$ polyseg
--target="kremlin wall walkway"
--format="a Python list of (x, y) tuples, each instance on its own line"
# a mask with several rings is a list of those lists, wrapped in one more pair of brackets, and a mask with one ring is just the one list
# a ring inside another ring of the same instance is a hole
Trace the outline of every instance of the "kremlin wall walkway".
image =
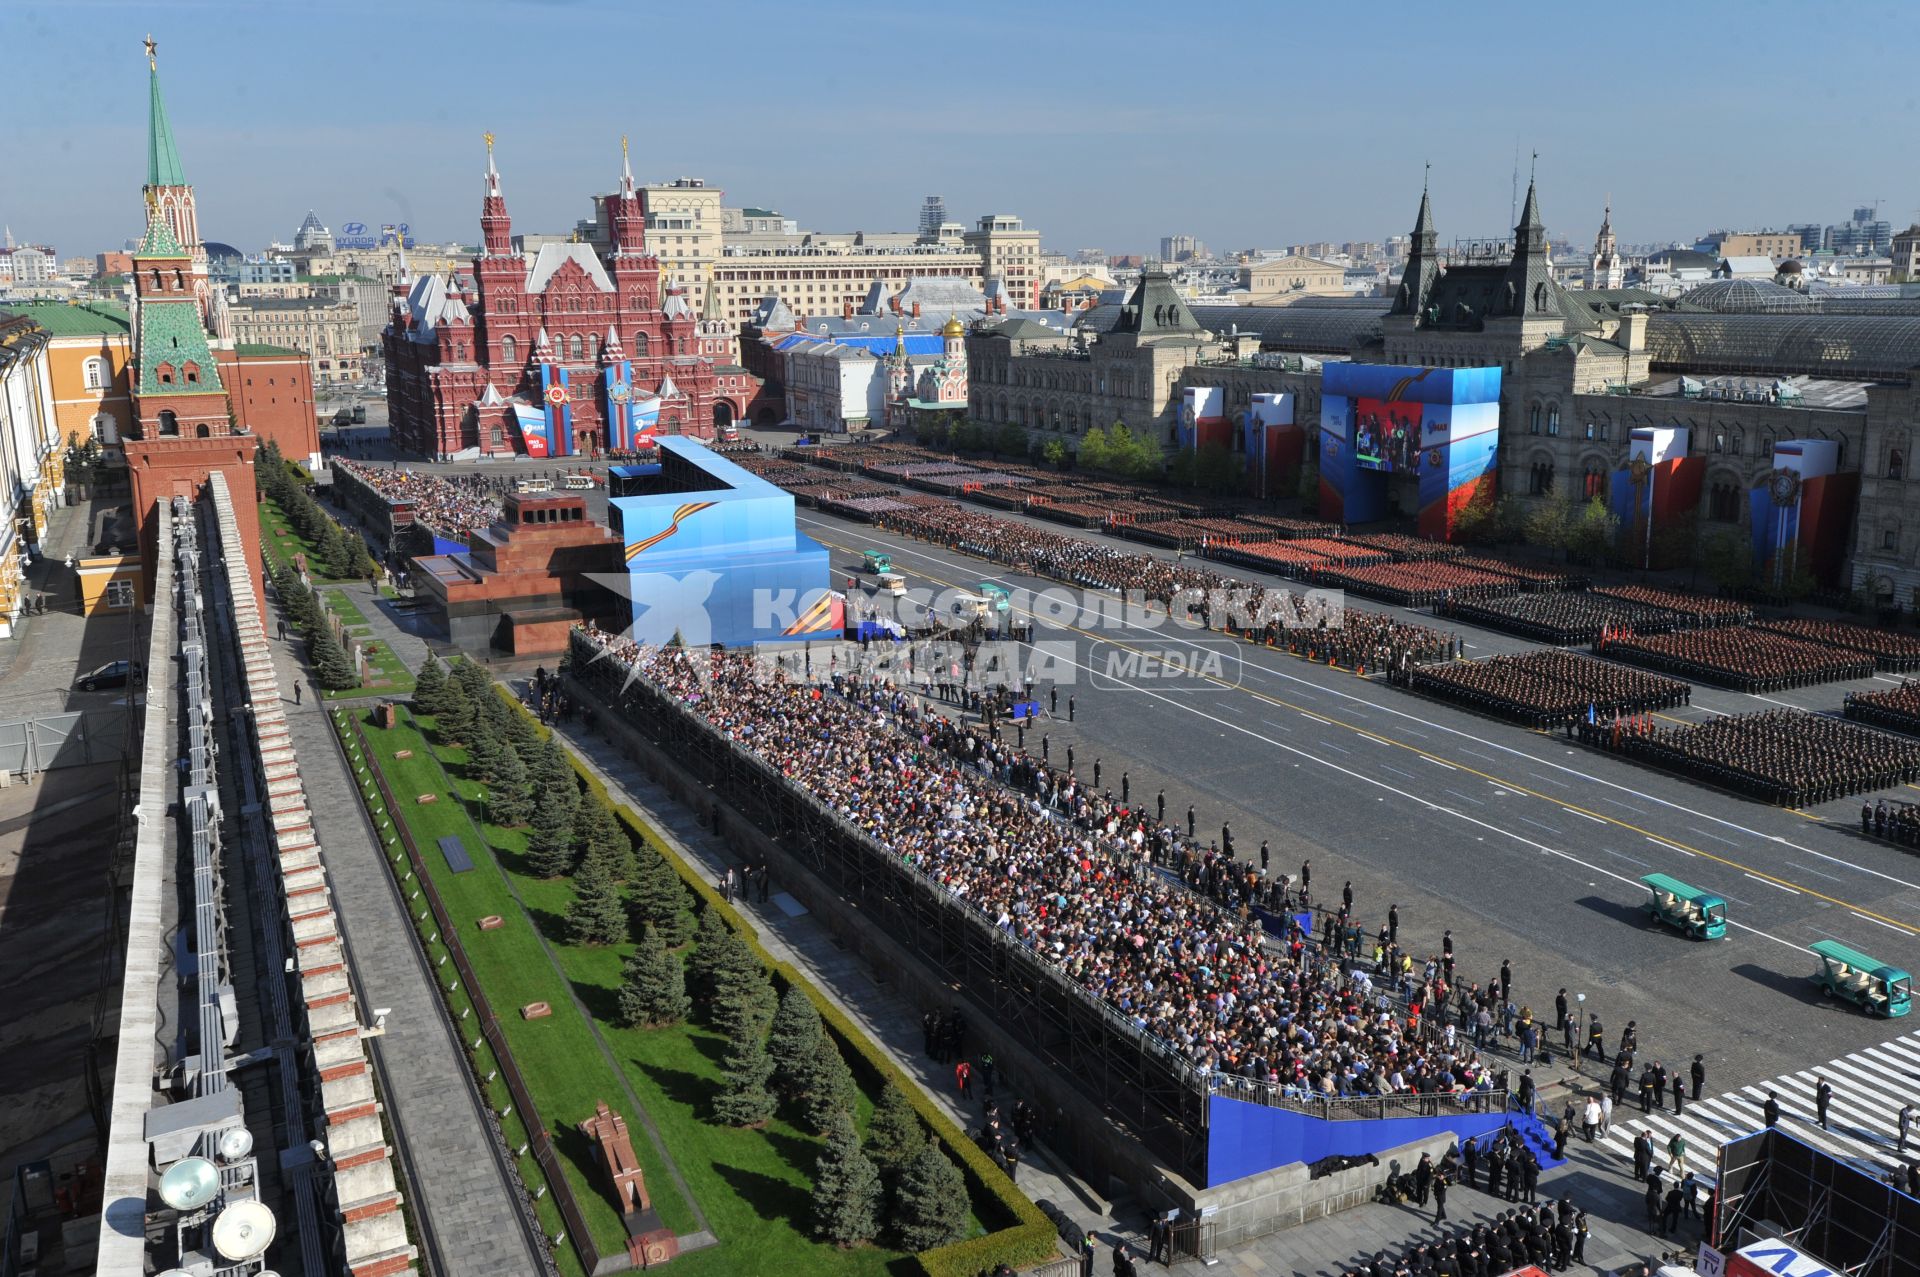
[[(506, 1169), (505, 1158), (401, 904), (397, 887), (377, 849), (371, 826), (311, 681), (299, 706), (292, 704), (293, 682), (307, 677), (290, 643), (273, 643), (287, 717), (311, 806), (333, 875), (330, 885), (365, 1008), (391, 1008), (384, 1036), (369, 1039), (386, 1112), (407, 1178), (401, 1188), (418, 1229), (423, 1255), (436, 1277), (492, 1277), (548, 1271), (523, 1220), (520, 1191)], [(363, 595), (365, 586), (350, 591), (376, 621), (377, 633), (410, 666), (421, 660), (425, 645), (397, 627)]]

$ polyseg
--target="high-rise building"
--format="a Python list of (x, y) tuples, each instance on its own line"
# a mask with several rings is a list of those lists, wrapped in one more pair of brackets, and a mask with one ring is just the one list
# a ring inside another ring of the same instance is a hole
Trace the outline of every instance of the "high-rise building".
[(1856, 207), (1849, 222), (1827, 226), (1825, 247), (1829, 252), (1849, 256), (1884, 256), (1891, 252), (1893, 228), (1890, 222), (1878, 218), (1876, 209), (1870, 206)]
[(922, 241), (933, 242), (939, 240), (941, 227), (947, 220), (947, 213), (943, 197), (939, 195), (928, 195), (924, 200), (920, 213), (918, 228), (919, 237)]
[(1205, 256), (1205, 246), (1193, 236), (1182, 234), (1163, 236), (1160, 241), (1160, 259), (1166, 263), (1178, 263)]
[(334, 239), (330, 230), (320, 222), (316, 212), (310, 209), (294, 237), (294, 248), (296, 252), (313, 251), (331, 251), (334, 247)]

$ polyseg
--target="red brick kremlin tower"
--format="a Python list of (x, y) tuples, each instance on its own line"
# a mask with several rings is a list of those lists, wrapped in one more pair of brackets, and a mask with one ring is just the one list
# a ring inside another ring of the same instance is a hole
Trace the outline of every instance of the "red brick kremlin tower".
[(481, 219), (482, 245), (469, 273), (404, 280), (396, 289), (391, 323), (383, 334), (393, 443), (403, 451), (437, 459), (465, 453), (563, 458), (628, 447), (641, 429), (712, 439), (717, 426), (741, 418), (753, 380), (723, 359), (680, 290), (662, 290), (659, 260), (646, 246), (646, 210), (623, 151), (623, 175), (614, 193), (595, 197), (596, 220), (608, 229), (604, 249), (582, 242), (546, 243), (530, 256), (515, 249), (490, 133)]
[(150, 591), (157, 544), (156, 503), (181, 495), (196, 498), (213, 470), (225, 472), (258, 590), (260, 564), (254, 469), (258, 438), (236, 425), (228, 391), (208, 336), (201, 290), (206, 282), (203, 260), (196, 270), (195, 247), (180, 241), (181, 228), (196, 234), (193, 188), (185, 180), (161, 98), (153, 40), (145, 42), (150, 68), (149, 172), (145, 191), (147, 229), (133, 257), (135, 296), (133, 319), (134, 349), (129, 376), (135, 425), (124, 445)]

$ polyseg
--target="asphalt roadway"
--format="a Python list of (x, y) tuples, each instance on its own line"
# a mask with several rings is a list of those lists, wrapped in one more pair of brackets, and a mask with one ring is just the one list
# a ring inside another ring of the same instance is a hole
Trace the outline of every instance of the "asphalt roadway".
[[(1816, 995), (1807, 943), (1836, 938), (1900, 967), (1920, 972), (1920, 861), (1858, 832), (1859, 796), (1804, 811), (1775, 808), (1340, 670), (1232, 640), (1113, 614), (1036, 621), (1036, 641), (1072, 644), (1057, 713), (1027, 732), (1029, 749), (1044, 735), (1057, 762), (1070, 744), (1083, 781), (1101, 760), (1103, 787), (1118, 793), (1126, 773), (1136, 803), (1150, 807), (1164, 789), (1169, 819), (1181, 823), (1191, 802), (1201, 838), (1216, 838), (1225, 820), (1243, 859), (1270, 840), (1274, 875), (1312, 861), (1315, 899), (1333, 901), (1351, 880), (1357, 918), (1375, 929), (1395, 902), (1409, 947), (1438, 953), (1442, 929), (1453, 930), (1460, 978), (1485, 984), (1510, 960), (1518, 1001), (1551, 1021), (1555, 992), (1564, 987), (1602, 1017), (1610, 1050), (1628, 1019), (1637, 1020), (1643, 1057), (1675, 1064), (1705, 1053), (1711, 1090), (1746, 1085), (1887, 1040), (1910, 1024), (1878, 1021)], [(1060, 590), (1061, 584), (813, 510), (799, 511), (800, 528), (830, 549), (837, 582), (859, 572), (864, 548), (887, 549), (911, 586), (974, 589), (985, 579), (1028, 591)], [(1698, 943), (1646, 920), (1639, 876), (1658, 870), (1727, 898), (1729, 937)], [(1666, 717), (1692, 720), (1783, 705), (1834, 712), (1847, 692), (1899, 681), (1882, 678), (1753, 696), (1695, 684), (1691, 705)], [(1539, 646), (1474, 625), (1441, 625), (1462, 637), (1469, 659)], [(438, 473), (545, 474), (557, 464), (406, 464)], [(1350, 603), (1433, 626), (1433, 616), (1355, 597)], [(1292, 583), (1235, 567), (1230, 576), (1282, 585)], [(604, 489), (587, 493), (591, 515), (604, 519)], [(1168, 677), (1163, 655), (1200, 668)], [(1114, 660), (1141, 662), (1136, 673), (1108, 674)], [(1132, 553), (1171, 553), (1117, 540)]]
[[(1135, 803), (1151, 807), (1164, 788), (1169, 820), (1182, 823), (1191, 802), (1204, 840), (1230, 821), (1237, 855), (1245, 859), (1270, 839), (1274, 875), (1312, 861), (1315, 899), (1335, 902), (1351, 880), (1357, 918), (1376, 928), (1393, 902), (1414, 948), (1438, 953), (1442, 928), (1452, 929), (1462, 979), (1485, 983), (1511, 960), (1518, 1001), (1551, 1020), (1554, 995), (1563, 986), (1601, 1016), (1611, 1048), (1628, 1019), (1637, 1020), (1644, 1057), (1676, 1064), (1704, 1051), (1713, 1089), (1745, 1084), (1883, 1041), (1901, 1029), (1818, 997), (1807, 943), (1834, 937), (1905, 969), (1920, 969), (1920, 865), (1892, 846), (1858, 835), (1858, 797), (1806, 811), (1773, 808), (1574, 744), (1281, 652), (1103, 611), (1058, 624), (1039, 609), (1036, 642), (1071, 641), (1073, 687), (1062, 682), (1058, 712), (1026, 732), (1030, 750), (1042, 733), (1056, 762), (1070, 743), (1083, 781), (1101, 759), (1101, 787), (1119, 791), (1126, 772)], [(975, 588), (984, 579), (1035, 592), (1060, 584), (838, 518), (803, 511), (801, 529), (831, 549), (837, 578), (858, 572), (863, 548), (887, 549), (911, 586)], [(1731, 930), (1724, 942), (1698, 943), (1646, 920), (1639, 876), (1660, 870), (1727, 898)], [(1850, 685), (1824, 685), (1763, 698), (1697, 686), (1687, 719), (1785, 705), (1833, 711)], [(1526, 641), (1468, 626), (1441, 626), (1461, 635), (1469, 658), (1532, 648)], [(1432, 624), (1432, 617), (1355, 598), (1350, 603)], [(1169, 673), (1161, 656), (1199, 671)]]

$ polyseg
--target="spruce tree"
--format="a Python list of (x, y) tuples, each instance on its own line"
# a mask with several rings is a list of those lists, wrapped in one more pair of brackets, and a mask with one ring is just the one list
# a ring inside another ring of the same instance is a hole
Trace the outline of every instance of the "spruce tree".
[(904, 1093), (890, 1080), (883, 1084), (868, 1126), (865, 1150), (884, 1176), (892, 1179), (917, 1154), (927, 1137), (921, 1122)]
[(902, 1170), (891, 1195), (890, 1223), (901, 1250), (920, 1252), (951, 1243), (965, 1234), (969, 1204), (961, 1172), (930, 1137)]
[(854, 1114), (857, 1103), (858, 1091), (856, 1080), (835, 1042), (823, 1033), (818, 1052), (806, 1062), (804, 1107), (806, 1123), (817, 1132), (828, 1132), (837, 1116)]
[(635, 877), (631, 844), (610, 806), (598, 793), (590, 792), (582, 797), (577, 807), (573, 832), (584, 859), (599, 859), (616, 879), (626, 881)]
[(693, 934), (694, 924), (688, 912), (691, 902), (688, 890), (673, 866), (659, 852), (642, 845), (635, 854), (637, 866), (633, 880), (633, 897), (637, 913), (658, 929), (665, 945), (676, 949), (684, 945)]
[(623, 965), (619, 1004), (621, 1022), (628, 1027), (652, 1027), (679, 1022), (689, 1014), (691, 1005), (686, 993), (683, 967), (679, 960), (666, 950), (654, 928), (650, 925), (645, 928), (641, 941)]
[(862, 1150), (852, 1120), (843, 1114), (831, 1124), (825, 1146), (816, 1160), (812, 1199), (813, 1235), (844, 1248), (870, 1241), (879, 1231), (879, 1215), (883, 1191), (878, 1171)]
[(342, 690), (358, 686), (358, 678), (353, 664), (340, 645), (326, 629), (322, 628), (314, 632), (310, 646), (310, 654), (316, 677), (322, 688), (329, 690)]
[(529, 770), (545, 801), (551, 800), (563, 808), (568, 822), (573, 821), (580, 794), (578, 778), (565, 752), (554, 739), (550, 738), (542, 743), (533, 759), (529, 760)]
[(491, 694), (492, 680), (483, 667), (469, 659), (463, 657), (453, 664), (451, 675), (460, 682), (469, 699), (477, 704), (482, 698)]
[(723, 1123), (736, 1126), (756, 1125), (771, 1117), (776, 1107), (774, 1097), (766, 1087), (774, 1066), (758, 1034), (732, 1040), (723, 1059), (723, 1088), (714, 1101), (714, 1118)]
[(352, 545), (348, 534), (335, 522), (323, 516), (325, 526), (316, 550), (327, 575), (338, 580), (351, 576), (353, 565)]
[(737, 1042), (750, 1039), (757, 1043), (764, 1037), (777, 1009), (777, 1000), (771, 983), (756, 957), (741, 938), (730, 934), (714, 971), (709, 1013), (710, 1022), (724, 1037)]
[(625, 910), (614, 881), (596, 866), (589, 865), (576, 878), (576, 894), (566, 916), (566, 929), (569, 942), (576, 945), (617, 943), (628, 939), (629, 929)]
[(436, 707), (443, 699), (447, 675), (444, 667), (434, 654), (429, 653), (416, 675), (416, 686), (411, 699), (416, 713), (431, 716), (438, 712)]
[(521, 754), (523, 759), (531, 759), (542, 743), (533, 715), (523, 710), (514, 710), (509, 713), (507, 739)]
[(513, 828), (524, 824), (532, 815), (533, 803), (524, 766), (511, 746), (503, 746), (487, 795), (486, 814), (490, 823), (503, 828)]
[(473, 710), (470, 702), (457, 681), (449, 680), (443, 691), (440, 708), (435, 717), (436, 732), (443, 744), (465, 744), (470, 735), (473, 723)]
[(824, 1029), (817, 1009), (799, 986), (791, 984), (782, 996), (769, 1030), (767, 1048), (776, 1065), (776, 1078), (782, 1092), (790, 1098), (804, 1094), (813, 1075), (813, 1059), (821, 1051)]
[(693, 950), (686, 956), (685, 963), (690, 988), (697, 1000), (704, 1002), (710, 1000), (714, 974), (717, 969), (724, 946), (731, 933), (718, 908), (709, 905), (701, 911), (695, 929)]
[(363, 538), (356, 534), (350, 537), (352, 552), (351, 573), (357, 579), (372, 579), (379, 574), (379, 565), (372, 556)]
[[(535, 873), (544, 878), (558, 877), (573, 872), (576, 860), (572, 837), (571, 813), (542, 788), (536, 776), (532, 784), (533, 804), (530, 830), (527, 841), (528, 863)], [(612, 880), (604, 866), (595, 866), (603, 877)]]
[(502, 698), (489, 689), (477, 699), (470, 697), (475, 709), (476, 719), (487, 723), (497, 738), (503, 741), (507, 741), (510, 710)]
[(468, 746), (469, 772), (472, 777), (490, 785), (494, 782), (505, 755), (507, 747), (483, 715), (476, 715)]

